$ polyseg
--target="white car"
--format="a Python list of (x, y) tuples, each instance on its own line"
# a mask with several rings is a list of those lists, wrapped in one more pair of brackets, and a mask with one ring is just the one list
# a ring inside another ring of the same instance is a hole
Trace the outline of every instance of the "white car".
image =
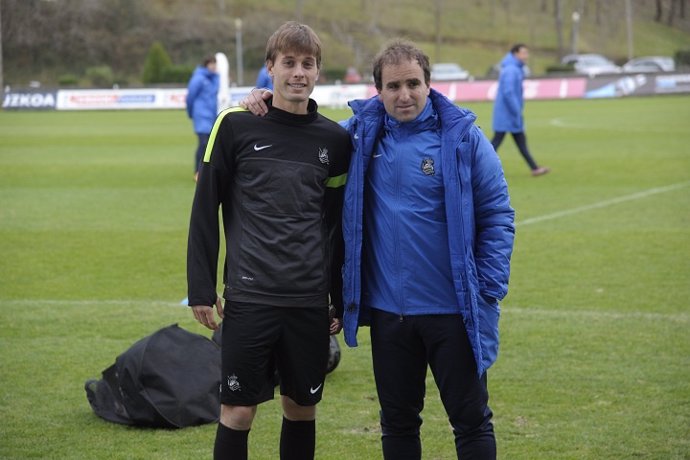
[(671, 72), (675, 71), (675, 63), (673, 58), (665, 56), (648, 56), (644, 57), (634, 58), (623, 65), (623, 71), (627, 73), (642, 73)]
[(469, 72), (457, 64), (453, 63), (439, 63), (431, 65), (431, 81), (443, 81), (466, 80), (470, 77)]
[(601, 74), (610, 74), (621, 73), (621, 68), (605, 57), (599, 54), (572, 54), (562, 57), (561, 64), (565, 65), (569, 65), (573, 67), (576, 73), (585, 75), (592, 77)]

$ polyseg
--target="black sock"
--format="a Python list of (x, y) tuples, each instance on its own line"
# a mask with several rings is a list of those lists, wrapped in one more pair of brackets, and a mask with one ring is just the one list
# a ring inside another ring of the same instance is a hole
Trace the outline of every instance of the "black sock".
[(214, 460), (247, 460), (248, 456), (248, 435), (250, 430), (234, 430), (220, 423), (218, 425), (214, 448)]
[(314, 458), (315, 446), (315, 420), (307, 421), (291, 421), (283, 417), (280, 444), (280, 460), (310, 460)]

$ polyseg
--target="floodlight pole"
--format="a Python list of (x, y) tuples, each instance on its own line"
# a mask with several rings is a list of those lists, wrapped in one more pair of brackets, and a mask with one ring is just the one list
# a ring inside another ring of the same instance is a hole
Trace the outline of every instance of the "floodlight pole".
[(580, 15), (578, 11), (574, 11), (572, 14), (572, 22), (571, 47), (571, 51), (573, 54), (577, 54), (579, 29)]
[(627, 42), (628, 60), (631, 60), (634, 56), (633, 31), (633, 20), (632, 7), (631, 0), (626, 0), (625, 4), (626, 12), (627, 36)]
[(442, 4), (442, 0), (436, 0), (434, 7), (435, 36), (435, 53), (434, 60), (436, 63), (440, 62), (441, 47), (442, 41), (441, 28)]
[(236, 38), (236, 51), (237, 83), (239, 86), (243, 86), (243, 61), (242, 30), (242, 18), (235, 18)]

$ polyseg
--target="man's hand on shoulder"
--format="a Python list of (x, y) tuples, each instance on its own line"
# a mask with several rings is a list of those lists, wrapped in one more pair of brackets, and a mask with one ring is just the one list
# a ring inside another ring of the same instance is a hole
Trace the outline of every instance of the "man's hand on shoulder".
[(272, 97), (272, 93), (270, 90), (263, 88), (254, 88), (248, 95), (239, 102), (240, 106), (248, 110), (255, 115), (262, 116), (266, 115), (268, 112), (268, 107), (265, 101)]

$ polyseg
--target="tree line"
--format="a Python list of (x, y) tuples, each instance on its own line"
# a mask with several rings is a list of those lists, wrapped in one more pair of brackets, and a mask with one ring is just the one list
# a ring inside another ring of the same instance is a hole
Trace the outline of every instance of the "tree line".
[(498, 17), (504, 18), (508, 28), (515, 17), (537, 16), (550, 19), (556, 38), (554, 43), (540, 45), (557, 58), (568, 51), (569, 16), (574, 10), (595, 23), (619, 21), (626, 3), (631, 1), (636, 15), (646, 14), (655, 21), (676, 27), (689, 27), (686, 15), (687, 0), (433, 0), (426, 5), (414, 0), (265, 0), (261, 2), (245, 0), (0, 0), (0, 75), (5, 84), (23, 86), (31, 79), (48, 84), (105, 86), (109, 84), (136, 85), (146, 83), (145, 68), (154, 44), (159, 43), (168, 62), (164, 78), (172, 82), (185, 81), (194, 66), (206, 55), (217, 50), (227, 50), (232, 67), (237, 29), (236, 17), (243, 17), (243, 62), (250, 76), (262, 66), (265, 43), (272, 30), (285, 20), (296, 19), (312, 25), (323, 39), (331, 67), (324, 71), (335, 76), (352, 64), (366, 73), (367, 66), (383, 41), (393, 36), (402, 35), (417, 41), (435, 44), (431, 57), (436, 60), (444, 43), (505, 49), (504, 39), (496, 39), (492, 33), (476, 34), (472, 38), (453, 36), (458, 28), (449, 25), (449, 20), (467, 12), (478, 11), (498, 28)]

